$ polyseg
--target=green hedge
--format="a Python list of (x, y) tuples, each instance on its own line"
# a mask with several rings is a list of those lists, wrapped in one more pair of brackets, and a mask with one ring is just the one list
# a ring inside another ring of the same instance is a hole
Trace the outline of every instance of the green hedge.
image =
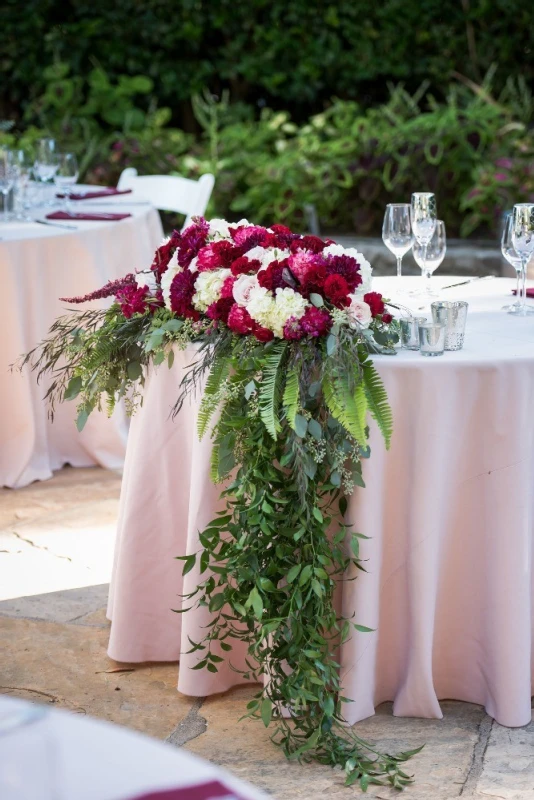
[(114, 82), (121, 75), (143, 75), (152, 78), (158, 104), (171, 107), (174, 123), (191, 130), (190, 97), (205, 87), (218, 94), (225, 87), (230, 88), (232, 100), (289, 109), (299, 121), (323, 109), (332, 96), (355, 100), (365, 107), (387, 100), (387, 81), (403, 81), (411, 92), (428, 78), (434, 91), (444, 97), (454, 71), (479, 82), (492, 64), (497, 64), (496, 85), (500, 90), (508, 76), (521, 73), (528, 82), (534, 81), (531, 0), (329, 0), (121, 0), (116, 3), (100, 0), (4, 0), (0, 38), (0, 61), (5, 79), (0, 84), (0, 117), (20, 116), (30, 100), (42, 93), (44, 85), (43, 71), (56, 57), (70, 66), (72, 74), (85, 79), (95, 65), (100, 65)]

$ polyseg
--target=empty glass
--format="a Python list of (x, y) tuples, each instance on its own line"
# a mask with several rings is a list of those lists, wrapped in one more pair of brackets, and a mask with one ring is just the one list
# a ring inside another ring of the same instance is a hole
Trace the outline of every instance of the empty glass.
[(411, 350), (420, 350), (419, 326), (427, 321), (425, 317), (409, 317), (399, 319), (400, 329), (400, 336), (402, 347)]
[(14, 200), (15, 219), (20, 220), (24, 220), (29, 219), (27, 212), (27, 203), (28, 189), (31, 177), (32, 165), (27, 153), (21, 149), (13, 151), (13, 163), (15, 175)]
[(9, 194), (15, 183), (16, 174), (14, 169), (12, 153), (6, 147), (0, 151), (0, 190), (3, 196), (3, 216), (4, 222), (9, 222), (8, 200)]
[(44, 138), (37, 141), (37, 153), (34, 168), (35, 174), (38, 179), (43, 182), (47, 182), (53, 179), (58, 169), (58, 153), (55, 140), (50, 138)]
[(401, 277), (402, 271), (402, 257), (412, 248), (413, 240), (410, 212), (410, 205), (406, 203), (400, 203), (396, 204), (387, 204), (382, 231), (382, 236), (385, 246), (396, 256), (397, 262), (397, 277)]
[(419, 325), (420, 349), (421, 355), (428, 357), (442, 356), (445, 348), (446, 327), (443, 323), (428, 322)]
[(513, 220), (512, 213), (508, 212), (505, 217), (504, 226), (501, 241), (501, 250), (502, 254), (506, 260), (516, 271), (516, 299), (515, 303), (506, 305), (502, 308), (509, 313), (516, 314), (520, 311), (521, 306), (520, 301), (520, 287), (521, 265), (521, 259), (516, 251), (512, 241), (513, 225)]
[(60, 153), (58, 156), (58, 168), (54, 177), (54, 181), (56, 185), (60, 190), (63, 195), (63, 206), (65, 211), (70, 211), (71, 207), (70, 199), (71, 189), (77, 182), (79, 174), (76, 156), (72, 153)]
[(427, 294), (431, 295), (431, 277), (433, 273), (442, 263), (446, 253), (446, 233), (444, 221), (436, 220), (433, 234), (429, 241), (425, 244), (420, 244), (418, 240), (414, 245), (413, 250), (414, 259), (421, 269), (425, 282), (425, 286)]
[(526, 301), (526, 276), (528, 264), (534, 253), (534, 203), (521, 203), (515, 205), (512, 214), (512, 243), (515, 250), (521, 260), (521, 288), (519, 305), (517, 311), (513, 312), (517, 315), (524, 316), (534, 313), (534, 307), (527, 306)]
[(436, 200), (434, 193), (413, 193), (411, 199), (411, 220), (412, 230), (417, 243), (419, 245), (422, 256), (423, 263), (425, 263), (427, 246), (432, 238), (436, 226), (437, 216)]
[(466, 323), (468, 308), (468, 303), (464, 301), (438, 301), (431, 304), (432, 317), (434, 322), (445, 324), (446, 328), (445, 346), (445, 350), (453, 351), (462, 349), (464, 341)]

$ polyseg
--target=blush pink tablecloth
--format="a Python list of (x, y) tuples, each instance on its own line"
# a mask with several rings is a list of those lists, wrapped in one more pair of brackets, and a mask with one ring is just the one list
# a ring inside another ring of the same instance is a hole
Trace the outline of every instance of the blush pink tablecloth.
[[(13, 222), (2, 227), (0, 245), (0, 467), (0, 486), (16, 488), (51, 477), (53, 471), (68, 463), (74, 466), (90, 466), (97, 464), (110, 468), (122, 468), (126, 447), (127, 421), (120, 408), (110, 420), (104, 413), (93, 415), (80, 435), (75, 428), (76, 403), (67, 403), (58, 407), (54, 425), (47, 418), (47, 409), (43, 400), (48, 384), (44, 381), (39, 387), (30, 371), (11, 374), (8, 370), (10, 364), (44, 338), (54, 320), (65, 312), (67, 305), (58, 298), (83, 295), (103, 286), (106, 282), (150, 265), (154, 250), (162, 240), (163, 232), (157, 210), (149, 205), (124, 205), (123, 199), (117, 210), (131, 211), (132, 216), (120, 222), (76, 222), (74, 230), (23, 222)], [(99, 210), (109, 211), (111, 207), (107, 205)]]
[[(377, 632), (357, 635), (343, 647), (341, 657), (344, 691), (354, 702), (344, 708), (351, 723), (373, 714), (376, 704), (393, 700), (395, 716), (441, 717), (439, 699), (456, 699), (481, 704), (503, 725), (520, 726), (530, 722), (533, 666), (534, 410), (534, 318), (513, 318), (500, 311), (515, 282), (496, 278), (445, 291), (443, 297), (467, 299), (471, 304), (464, 350), (428, 360), (418, 354), (401, 350), (396, 357), (376, 357), (376, 363), (386, 385), (395, 420), (391, 451), (386, 452), (375, 430), (372, 434), (372, 455), (365, 467), (366, 490), (357, 490), (349, 502), (348, 518), (370, 538), (361, 551), (369, 572), (342, 586), (344, 612)], [(218, 490), (208, 478), (210, 440), (198, 442), (195, 429), (197, 400), (187, 404), (174, 422), (168, 417), (189, 354), (180, 354), (172, 371), (163, 366), (148, 376), (143, 409), (134, 418), (128, 442), (114, 570), (108, 607), (112, 624), (109, 655), (118, 661), (181, 660), (178, 687), (182, 693), (200, 696), (226, 690), (240, 678), (224, 665), (217, 675), (189, 669), (197, 659), (187, 654), (188, 636), (197, 641), (208, 618), (204, 610), (175, 615), (170, 609), (180, 607), (180, 593), (194, 588), (198, 576), (194, 570), (181, 580), (181, 563), (173, 558), (199, 549), (198, 533), (218, 508)], [(397, 284), (382, 278), (373, 285), (393, 297)], [(416, 310), (429, 300), (404, 297)], [(436, 279), (438, 284), (455, 283), (450, 277)], [(238, 666), (242, 650), (232, 654)]]

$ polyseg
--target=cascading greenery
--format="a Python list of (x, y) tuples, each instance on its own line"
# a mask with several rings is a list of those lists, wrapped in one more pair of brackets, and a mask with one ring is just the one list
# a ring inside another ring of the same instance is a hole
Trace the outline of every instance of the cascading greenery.
[(373, 349), (391, 353), (395, 332), (372, 334), (336, 323), (328, 336), (305, 341), (274, 340), (263, 345), (253, 337), (233, 335), (228, 329), (215, 331), (210, 322), (181, 321), (164, 309), (126, 320), (116, 304), (107, 310), (78, 313), (56, 321), (49, 338), (21, 361), (51, 378), (48, 396), (50, 403), (77, 398), (79, 428), (107, 393), (109, 410), (120, 396), (129, 398), (133, 410), (147, 366), (174, 362), (174, 348), (197, 342), (197, 355), (184, 375), (173, 412), (178, 414), (187, 395), (204, 386), (198, 417), (198, 434), (212, 436), (211, 479), (225, 483), (221, 496), (225, 506), (200, 534), (200, 551), (182, 556), (184, 575), (198, 563), (203, 582), (185, 598), (184, 606), (207, 606), (213, 615), (204, 640), (191, 643), (191, 651), (199, 655), (195, 668), (215, 673), (225, 658), (231, 660), (234, 641), (245, 642), (247, 654), (244, 663), (232, 665), (246, 679), (263, 685), (248, 706), (248, 716), (260, 718), (289, 758), (343, 767), (348, 785), (358, 784), (364, 792), (370, 784), (388, 784), (402, 790), (411, 780), (401, 766), (417, 749), (396, 755), (383, 754), (343, 722), (343, 704), (348, 702), (341, 687), (337, 652), (354, 631), (365, 634), (369, 629), (340, 614), (334, 600), (336, 585), (351, 570), (364, 570), (358, 553), (363, 534), (354, 531), (346, 518), (347, 498), (356, 486), (363, 487), (361, 461), (369, 456), (367, 416), (372, 415), (389, 446), (393, 422), (384, 387), (369, 355)]

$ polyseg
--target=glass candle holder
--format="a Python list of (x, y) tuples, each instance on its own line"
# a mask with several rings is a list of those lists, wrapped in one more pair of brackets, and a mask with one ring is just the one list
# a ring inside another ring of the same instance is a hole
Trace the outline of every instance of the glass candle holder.
[(465, 330), (468, 307), (468, 303), (464, 301), (436, 301), (431, 304), (432, 316), (434, 323), (443, 323), (446, 327), (445, 349), (451, 351), (460, 350), (463, 346), (465, 334)]
[(402, 347), (411, 350), (420, 350), (419, 328), (420, 324), (425, 323), (427, 318), (423, 317), (410, 317), (408, 318), (402, 318), (399, 320), (400, 326), (400, 336)]
[(446, 329), (446, 325), (442, 323), (432, 322), (427, 322), (419, 325), (420, 351), (422, 356), (431, 357), (442, 356), (445, 348)]

